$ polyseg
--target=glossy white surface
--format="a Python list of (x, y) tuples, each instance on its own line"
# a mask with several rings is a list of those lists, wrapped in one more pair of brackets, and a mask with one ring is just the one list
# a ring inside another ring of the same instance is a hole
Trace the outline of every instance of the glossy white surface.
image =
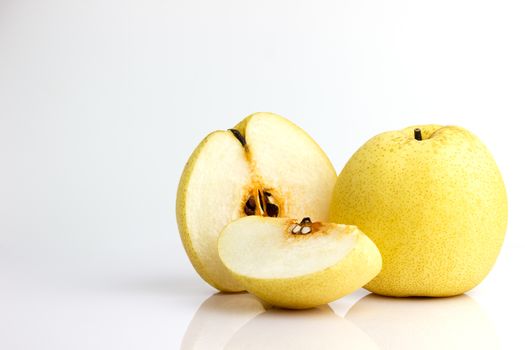
[[(488, 283), (467, 295), (441, 299), (396, 299), (377, 296), (362, 290), (328, 305), (311, 310), (293, 311), (272, 308), (249, 294), (216, 294), (195, 276), (177, 273), (173, 271), (159, 274), (159, 268), (148, 270), (125, 267), (118, 269), (53, 274), (33, 268), (19, 266), (16, 277), (1, 269), (2, 276), (8, 276), (9, 283), (2, 283), (2, 315), (0, 322), (2, 349), (178, 349), (316, 349), (323, 348), (348, 349), (515, 349), (523, 345), (519, 322), (515, 322), (523, 308), (519, 295), (508, 293), (500, 295), (502, 288), (489, 288)], [(48, 266), (44, 269), (60, 270), (58, 266)]]
[[(148, 1), (0, 0), (0, 349), (155, 349), (245, 347), (299, 348), (342, 347), (392, 349), (495, 349), (523, 349), (523, 269), (525, 265), (523, 135), (525, 83), (525, 5), (521, 0), (482, 1), (303, 1), (281, 0), (255, 1), (156, 0)], [(339, 172), (355, 149), (377, 133), (420, 123), (457, 124), (472, 130), (486, 143), (500, 167), (509, 193), (509, 228), (498, 262), (486, 280), (466, 297), (438, 301), (379, 299), (360, 291), (318, 310), (295, 312), (267, 310), (247, 295), (218, 296), (195, 274), (183, 250), (174, 217), (178, 179), (187, 158), (200, 140), (212, 130), (230, 128), (246, 115), (259, 110), (281, 113), (303, 127), (325, 150)]]

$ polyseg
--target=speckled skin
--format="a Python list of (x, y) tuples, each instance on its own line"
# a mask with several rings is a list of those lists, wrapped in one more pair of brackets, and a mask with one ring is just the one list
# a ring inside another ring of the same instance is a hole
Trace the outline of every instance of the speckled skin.
[[(505, 234), (507, 222), (507, 199), (504, 184), (497, 166), (489, 152), (478, 138), (463, 128), (428, 125), (410, 127), (403, 130), (384, 133), (376, 136), (363, 145), (351, 158), (339, 176), (335, 187), (329, 215), (332, 222), (356, 225), (374, 241), (383, 256), (383, 270), (365, 288), (375, 293), (391, 296), (450, 296), (464, 293), (479, 284), (491, 269), (499, 253)], [(423, 141), (414, 140), (414, 127), (422, 129)]]

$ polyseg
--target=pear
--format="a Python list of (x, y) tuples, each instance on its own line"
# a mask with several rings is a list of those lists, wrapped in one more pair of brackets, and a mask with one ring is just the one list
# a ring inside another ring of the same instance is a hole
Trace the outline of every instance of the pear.
[(189, 159), (183, 171), (178, 188), (176, 212), (180, 235), (185, 249), (195, 269), (205, 281), (219, 290), (231, 292), (242, 291), (242, 287), (231, 275), (219, 259), (217, 248), (217, 238), (220, 232), (229, 222), (244, 216), (255, 215), (273, 217), (298, 217), (309, 216), (316, 220), (326, 220), (332, 192), (336, 179), (336, 173), (329, 159), (314, 140), (300, 128), (284, 118), (272, 113), (257, 113), (247, 117), (232, 129), (210, 133), (198, 146)]
[(377, 135), (364, 144), (350, 159), (338, 178), (330, 208), (330, 222), (358, 225), (378, 246), (383, 258), (383, 268), (380, 274), (365, 286), (374, 293), (391, 296), (451, 296), (463, 293), (473, 288), (481, 282), (493, 266), (501, 248), (507, 226), (507, 200), (505, 188), (500, 172), (489, 151), (477, 137), (463, 128), (451, 126), (423, 125)]
[(299, 222), (293, 219), (249, 216), (237, 220), (227, 225), (220, 235), (218, 243), (219, 255), (225, 265), (239, 281), (245, 289), (267, 302), (278, 307), (298, 309), (315, 307), (335, 300), (360, 288), (378, 274), (381, 269), (381, 255), (372, 241), (355, 226), (316, 222), (312, 222), (308, 217)]

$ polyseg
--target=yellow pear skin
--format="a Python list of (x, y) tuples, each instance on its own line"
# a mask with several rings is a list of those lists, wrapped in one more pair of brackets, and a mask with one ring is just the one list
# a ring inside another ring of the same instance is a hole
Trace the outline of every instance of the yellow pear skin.
[(502, 177), (494, 160), (488, 150), (477, 137), (465, 129), (453, 126), (423, 125), (377, 135), (364, 144), (351, 158), (339, 176), (335, 186), (330, 208), (329, 220), (333, 222), (356, 225), (371, 238), (380, 250), (383, 260), (382, 271), (364, 287), (377, 294), (400, 297), (407, 296), (420, 296), (443, 297), (464, 293), (479, 284), (490, 271), (496, 260), (503, 242), (507, 224), (507, 197)]

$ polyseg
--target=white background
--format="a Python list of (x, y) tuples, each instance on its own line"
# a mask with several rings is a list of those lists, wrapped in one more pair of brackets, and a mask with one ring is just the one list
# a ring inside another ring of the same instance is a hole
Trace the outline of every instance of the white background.
[[(420, 123), (456, 124), (467, 128), (484, 140), (500, 166), (509, 194), (509, 227), (498, 262), (486, 280), (468, 295), (475, 301), (474, 314), (454, 306), (440, 318), (429, 317), (425, 307), (415, 309), (408, 322), (393, 310), (366, 330), (374, 343), (384, 348), (384, 339), (405, 349), (431, 346), (453, 348), (459, 334), (477, 334), (488, 349), (495, 338), (502, 348), (524, 348), (520, 321), (525, 310), (521, 290), (524, 262), (523, 203), (523, 142), (520, 124), (525, 116), (525, 5), (520, 0), (478, 1), (290, 1), (136, 1), (0, 0), (0, 349), (172, 349), (180, 347), (185, 332), (191, 341), (206, 340), (216, 346), (229, 339), (244, 321), (219, 334), (225, 339), (216, 339), (209, 329), (225, 323), (237, 305), (234, 300), (227, 308), (218, 296), (212, 314), (202, 310), (207, 326), (188, 326), (201, 303), (215, 292), (195, 274), (181, 246), (175, 219), (175, 199), (179, 175), (194, 146), (211, 131), (230, 127), (254, 111), (273, 111), (289, 118), (315, 137), (340, 171), (356, 148), (377, 133)], [(323, 332), (298, 332), (309, 345), (342, 336), (327, 326)], [(367, 292), (362, 290), (330, 305), (336, 315), (344, 317), (352, 305)], [(274, 335), (286, 315), (276, 313), (276, 323), (261, 322), (260, 334)], [(316, 317), (299, 314), (290, 323), (298, 327)], [(299, 336), (289, 335), (281, 343), (292, 349)], [(478, 312), (488, 321), (477, 329)], [(475, 340), (465, 335), (463, 349)], [(321, 316), (314, 327), (321, 327), (326, 320)]]

